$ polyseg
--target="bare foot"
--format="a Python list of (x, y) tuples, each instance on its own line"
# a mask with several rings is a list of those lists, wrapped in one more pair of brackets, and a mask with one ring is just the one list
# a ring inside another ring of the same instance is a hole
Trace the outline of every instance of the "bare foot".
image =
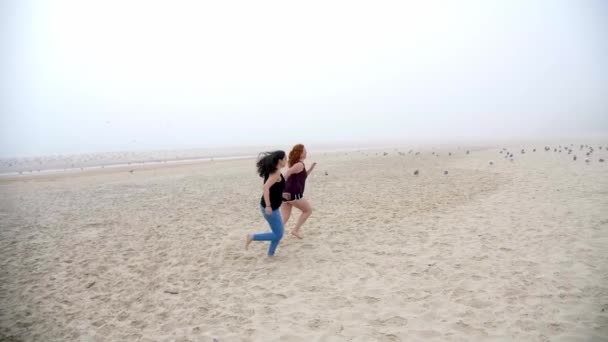
[(247, 251), (248, 247), (253, 240), (253, 236), (251, 234), (247, 234), (246, 239), (245, 249), (246, 249)]
[(293, 230), (292, 229), (291, 234), (299, 239), (303, 239), (303, 238), (300, 234), (299, 230)]

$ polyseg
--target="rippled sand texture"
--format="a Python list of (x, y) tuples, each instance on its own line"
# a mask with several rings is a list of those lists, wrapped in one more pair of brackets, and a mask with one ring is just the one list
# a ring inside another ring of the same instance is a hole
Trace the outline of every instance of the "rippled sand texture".
[(405, 149), (387, 151), (312, 155), (320, 164), (309, 180), (307, 194), (316, 210), (303, 228), (304, 241), (286, 235), (273, 260), (266, 257), (267, 244), (254, 242), (248, 252), (243, 249), (245, 233), (268, 230), (257, 206), (262, 187), (251, 160), (227, 161), (134, 170), (116, 170), (67, 176), (43, 176), (0, 181), (0, 338), (9, 341), (214, 341), (453, 341), (497, 340), (512, 341), (602, 341), (608, 336), (608, 164), (596, 161), (608, 152), (596, 150), (589, 165), (565, 153), (545, 152), (539, 145), (537, 152), (516, 153), (511, 163), (497, 148), (472, 150), (467, 156), (465, 149), (426, 150), (417, 156)]

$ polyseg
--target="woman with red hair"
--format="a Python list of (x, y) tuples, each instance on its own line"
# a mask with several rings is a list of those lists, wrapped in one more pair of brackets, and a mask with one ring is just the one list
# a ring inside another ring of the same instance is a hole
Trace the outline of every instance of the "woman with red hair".
[(290, 218), (293, 206), (302, 212), (297, 222), (295, 227), (291, 232), (291, 234), (301, 239), (300, 228), (312, 213), (312, 209), (309, 202), (304, 197), (305, 182), (307, 178), (312, 172), (316, 166), (316, 162), (312, 163), (310, 168), (306, 170), (303, 160), (305, 160), (307, 155), (306, 149), (303, 144), (298, 144), (293, 147), (288, 156), (288, 169), (285, 175), (286, 181), (285, 190), (283, 194), (284, 201), (281, 207), (281, 215), (283, 218), (283, 222), (285, 225)]

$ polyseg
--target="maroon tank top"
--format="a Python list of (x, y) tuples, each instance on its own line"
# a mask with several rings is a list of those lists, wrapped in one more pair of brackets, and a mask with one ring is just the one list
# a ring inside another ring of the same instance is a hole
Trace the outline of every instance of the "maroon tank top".
[(286, 182), (285, 188), (285, 192), (290, 193), (291, 195), (291, 199), (301, 198), (303, 195), (305, 187), (305, 183), (307, 178), (307, 172), (304, 163), (300, 162), (304, 167), (303, 171), (295, 174), (290, 175)]

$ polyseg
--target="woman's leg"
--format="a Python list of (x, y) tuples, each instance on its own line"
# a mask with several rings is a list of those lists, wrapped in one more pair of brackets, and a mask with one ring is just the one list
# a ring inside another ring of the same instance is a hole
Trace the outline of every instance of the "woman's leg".
[(293, 207), (290, 202), (283, 202), (280, 208), (281, 212), (281, 215), (283, 219), (283, 224), (285, 225), (291, 216), (292, 208)]
[(291, 233), (298, 238), (302, 238), (299, 233), (301, 227), (312, 213), (312, 208), (307, 199), (303, 198), (302, 199), (296, 200), (292, 202), (292, 205), (302, 211), (302, 213), (299, 218), (294, 228)]
[(266, 215), (263, 209), (262, 210), (263, 216), (268, 222), (272, 231), (269, 233), (265, 233), (255, 234), (251, 236), (251, 241), (270, 241), (270, 245), (268, 255), (273, 256), (278, 245), (283, 236), (284, 227), (283, 225), (283, 221), (281, 217), (280, 210), (274, 210), (271, 215)]
[(275, 210), (269, 218), (267, 218), (272, 230), (275, 235), (275, 239), (271, 241), (268, 252), (268, 256), (274, 256), (276, 248), (277, 248), (279, 243), (283, 236), (284, 232), (284, 227), (283, 220), (281, 216), (280, 210)]

